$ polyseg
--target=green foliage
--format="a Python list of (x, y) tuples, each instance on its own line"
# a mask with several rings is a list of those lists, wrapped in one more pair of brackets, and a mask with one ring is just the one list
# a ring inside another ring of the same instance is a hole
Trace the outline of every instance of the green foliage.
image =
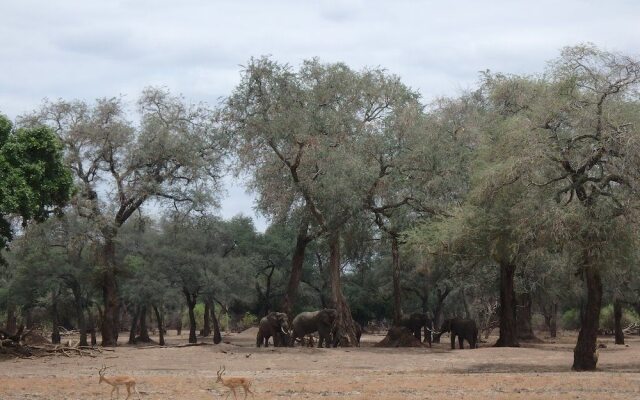
[(580, 328), (580, 313), (579, 309), (573, 308), (566, 311), (562, 314), (561, 320), (562, 328), (566, 330), (576, 330)]
[[(614, 309), (613, 304), (609, 304), (601, 309), (599, 325), (600, 329), (607, 332), (614, 332), (615, 326), (614, 313)], [(633, 323), (640, 323), (640, 317), (637, 313), (632, 310), (627, 309), (623, 308), (621, 323), (623, 329)]]
[(241, 323), (243, 328), (246, 329), (253, 326), (257, 325), (258, 321), (258, 317), (250, 312), (246, 312), (242, 318), (240, 322)]
[(72, 179), (71, 174), (63, 161), (62, 146), (52, 130), (43, 126), (39, 126), (14, 130), (10, 121), (4, 116), (0, 114), (0, 247), (12, 239), (12, 231), (8, 218), (15, 217), (21, 218), (24, 225), (30, 220), (42, 221), (49, 216), (52, 211), (61, 207), (69, 200), (72, 186)]

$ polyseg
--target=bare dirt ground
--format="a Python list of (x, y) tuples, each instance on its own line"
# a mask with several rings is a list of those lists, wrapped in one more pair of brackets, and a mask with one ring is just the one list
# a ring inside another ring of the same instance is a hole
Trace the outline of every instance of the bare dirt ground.
[[(599, 372), (575, 373), (570, 370), (576, 336), (572, 334), (523, 348), (492, 348), (493, 338), (476, 350), (450, 350), (447, 336), (431, 349), (425, 348), (385, 349), (372, 347), (383, 335), (363, 335), (363, 347), (346, 349), (288, 348), (255, 348), (255, 328), (241, 333), (225, 335), (223, 344), (188, 347), (174, 347), (186, 343), (186, 336), (175, 336), (175, 332), (169, 332), (168, 347), (123, 346), (94, 358), (56, 356), (32, 359), (0, 360), (0, 399), (108, 399), (111, 387), (98, 383), (97, 369), (103, 364), (110, 366), (110, 374), (128, 374), (135, 376), (142, 399), (201, 399), (224, 398), (229, 390), (214, 383), (218, 367), (225, 364), (228, 376), (244, 376), (252, 379), (256, 399), (526, 399), (640, 399), (640, 341), (637, 337), (627, 338), (627, 346), (615, 346), (611, 338), (600, 338), (608, 347), (600, 350)], [(125, 399), (126, 390), (121, 389), (120, 398)], [(198, 338), (210, 343), (211, 338)], [(238, 398), (244, 398), (241, 389)]]

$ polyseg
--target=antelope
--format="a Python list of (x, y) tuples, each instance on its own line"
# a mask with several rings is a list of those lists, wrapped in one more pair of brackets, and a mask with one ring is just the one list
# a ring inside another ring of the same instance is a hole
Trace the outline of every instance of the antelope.
[(118, 399), (119, 397), (119, 386), (126, 386), (127, 391), (127, 395), (126, 400), (130, 397), (132, 387), (140, 399), (140, 394), (135, 387), (136, 383), (134, 378), (130, 376), (116, 376), (108, 378), (104, 376), (104, 373), (107, 368), (104, 364), (99, 371), (100, 380), (99, 378), (99, 384), (103, 382), (103, 381), (112, 386), (113, 388), (110, 395), (111, 399), (115, 390)]
[(245, 396), (244, 397), (245, 400), (247, 397), (247, 393), (251, 393), (253, 398), (254, 394), (250, 389), (252, 383), (249, 378), (241, 377), (231, 377), (223, 378), (222, 376), (226, 370), (224, 366), (221, 366), (217, 373), (217, 378), (216, 383), (221, 383), (225, 386), (231, 389), (231, 390), (224, 399), (228, 398), (230, 393), (233, 392), (235, 400), (237, 400), (235, 389), (241, 386), (243, 387)]

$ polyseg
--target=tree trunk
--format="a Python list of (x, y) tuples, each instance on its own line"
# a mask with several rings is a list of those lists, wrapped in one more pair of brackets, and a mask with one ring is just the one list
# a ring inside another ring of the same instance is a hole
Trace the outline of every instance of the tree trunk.
[(581, 315), (581, 327), (576, 346), (574, 350), (574, 361), (572, 369), (578, 371), (586, 371), (595, 370), (598, 359), (597, 348), (597, 333), (599, 326), (599, 320), (603, 293), (602, 284), (600, 273), (597, 267), (590, 265), (590, 260), (587, 254), (584, 276), (586, 286), (587, 298), (586, 305)]
[(393, 324), (397, 326), (400, 324), (402, 317), (402, 312), (400, 278), (400, 266), (399, 243), (397, 235), (391, 235), (392, 270), (393, 292)]
[(217, 317), (215, 313), (215, 306), (212, 305), (210, 309), (212, 324), (213, 322), (213, 342), (214, 344), (218, 344), (222, 341), (219, 322)]
[(329, 237), (330, 259), (329, 267), (332, 296), (333, 305), (337, 312), (337, 318), (335, 323), (337, 328), (338, 341), (341, 346), (359, 346), (356, 336), (356, 330), (349, 306), (347, 303), (342, 291), (340, 272), (341, 272), (340, 240), (340, 236), (339, 232), (335, 231), (330, 233)]
[(78, 322), (78, 327), (80, 338), (79, 346), (88, 346), (87, 337), (87, 327), (85, 317), (85, 309), (81, 291), (80, 287), (77, 281), (71, 282), (71, 290), (74, 297), (74, 300)]
[(59, 329), (60, 321), (59, 322), (58, 301), (58, 295), (55, 290), (52, 293), (52, 309), (51, 307), (52, 315), (52, 331), (51, 338), (52, 344), (60, 344), (61, 340)]
[[(434, 328), (439, 329), (440, 324), (443, 322), (443, 308), (444, 302), (451, 290), (448, 286), (443, 290), (436, 288), (437, 300), (434, 311)], [(428, 300), (428, 298), (424, 298), (423, 301)]]
[(96, 326), (94, 317), (93, 317), (91, 312), (88, 309), (89, 325), (89, 329), (91, 341), (91, 346), (95, 346), (97, 344), (96, 331)]
[(104, 308), (103, 320), (101, 328), (102, 338), (101, 346), (105, 347), (116, 347), (119, 328), (119, 304), (117, 284), (115, 272), (115, 229), (107, 229), (105, 235), (105, 242), (102, 248), (102, 254), (103, 274), (101, 283), (102, 289)]
[(153, 309), (156, 317), (158, 331), (159, 333), (159, 343), (160, 347), (165, 345), (164, 333), (164, 329), (162, 317), (160, 313), (159, 308), (155, 305), (153, 305)]
[(550, 338), (557, 338), (557, 303), (552, 303), (549, 310), (545, 307), (543, 308), (545, 323), (549, 331)]
[(624, 333), (622, 327), (622, 303), (617, 297), (614, 301), (614, 315), (615, 337), (615, 344), (621, 345), (625, 344), (624, 341)]
[(142, 342), (147, 343), (151, 342), (151, 340), (149, 336), (147, 322), (147, 306), (143, 305), (141, 308), (140, 314), (139, 319), (140, 317), (140, 334), (138, 338), (138, 340)]
[(28, 309), (24, 311), (24, 321), (25, 327), (27, 330), (31, 330), (34, 326), (33, 325), (32, 310), (33, 309), (29, 308)]
[(191, 293), (184, 287), (183, 291), (185, 295), (187, 304), (190, 326), (189, 339), (189, 343), (197, 343), (196, 329), (197, 329), (196, 325), (196, 321), (194, 311), (196, 304), (197, 295)]
[(140, 308), (139, 306), (135, 306), (135, 310), (131, 316), (131, 324), (130, 328), (128, 344), (132, 344), (130, 345), (136, 344), (136, 337), (137, 325), (140, 313)]
[(202, 331), (202, 336), (206, 337), (210, 335), (211, 333), (210, 312), (210, 302), (206, 300), (204, 307), (204, 325)]
[(306, 248), (311, 240), (308, 236), (308, 221), (303, 218), (298, 232), (295, 247), (291, 261), (291, 270), (286, 292), (281, 305), (281, 310), (289, 316), (290, 320), (293, 318), (293, 310), (295, 305), (297, 294), (301, 279), (304, 262)]
[(516, 314), (517, 331), (519, 340), (536, 340), (532, 327), (532, 299), (530, 293), (521, 293), (518, 297), (517, 311)]
[(460, 293), (462, 301), (466, 319), (472, 319), (471, 314), (468, 303), (466, 297), (466, 293), (464, 287), (462, 287)]
[(182, 315), (183, 311), (182, 308), (181, 308), (178, 314), (178, 319), (176, 323), (176, 332), (179, 337), (181, 335), (182, 327)]
[(17, 331), (17, 324), (16, 309), (15, 305), (11, 304), (10, 303), (7, 307), (7, 318), (5, 328), (6, 332), (13, 334)]
[(500, 305), (499, 309), (500, 319), (500, 335), (495, 345), (497, 347), (519, 347), (517, 336), (516, 319), (516, 302), (514, 284), (514, 277), (516, 265), (504, 262), (500, 262)]

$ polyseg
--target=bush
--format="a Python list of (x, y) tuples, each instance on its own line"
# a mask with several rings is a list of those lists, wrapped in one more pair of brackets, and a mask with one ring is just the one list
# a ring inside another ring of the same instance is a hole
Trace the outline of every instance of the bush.
[(242, 326), (238, 328), (242, 329), (246, 329), (253, 326), (257, 324), (258, 319), (257, 316), (249, 312), (246, 312), (240, 322)]
[[(614, 305), (610, 304), (601, 309), (599, 328), (602, 331), (612, 333), (614, 332), (615, 326), (613, 307)], [(621, 323), (623, 329), (632, 323), (636, 323), (640, 322), (639, 316), (635, 312), (623, 308)]]
[(579, 310), (574, 308), (575, 309), (570, 309), (564, 312), (561, 319), (562, 328), (566, 330), (576, 330), (580, 328), (580, 314)]

